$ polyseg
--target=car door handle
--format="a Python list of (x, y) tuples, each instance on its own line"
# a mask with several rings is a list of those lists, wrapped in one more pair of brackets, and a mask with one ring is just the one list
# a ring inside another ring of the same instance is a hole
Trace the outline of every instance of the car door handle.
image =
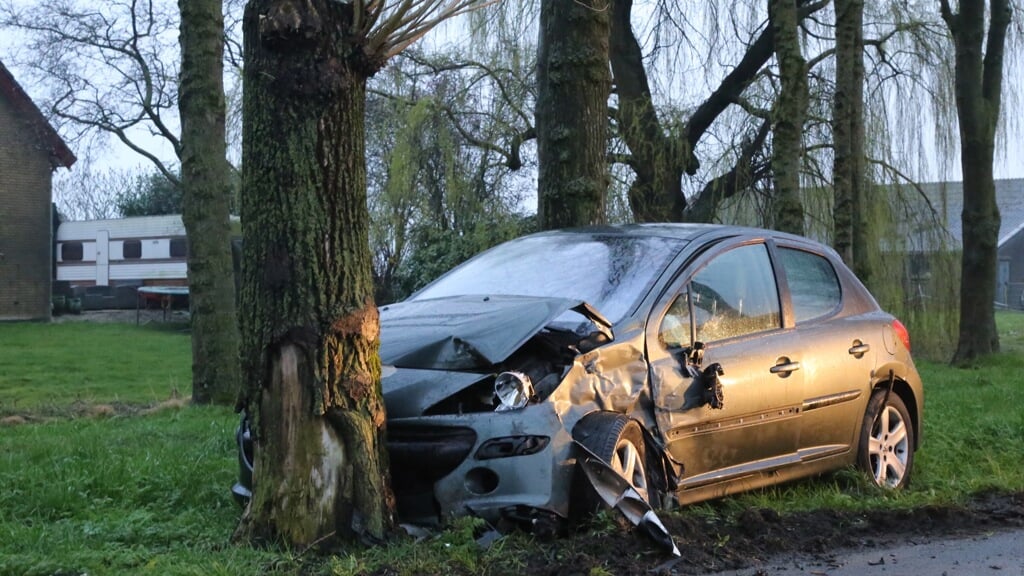
[(780, 359), (781, 362), (770, 368), (770, 372), (784, 377), (788, 376), (791, 373), (801, 368), (800, 362), (791, 362), (786, 359)]
[(852, 347), (848, 351), (849, 354), (854, 356), (859, 359), (870, 350), (870, 345), (865, 344), (858, 340), (855, 340)]

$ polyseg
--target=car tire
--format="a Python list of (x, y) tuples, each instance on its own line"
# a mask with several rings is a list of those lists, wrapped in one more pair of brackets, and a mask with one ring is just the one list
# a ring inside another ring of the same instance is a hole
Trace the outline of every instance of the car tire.
[[(584, 446), (626, 478), (638, 493), (649, 501), (654, 506), (658, 505), (651, 501), (651, 487), (650, 478), (646, 468), (646, 453), (642, 429), (637, 422), (620, 414), (608, 413), (596, 413), (587, 417), (585, 430), (577, 439)], [(606, 507), (586, 480), (582, 471), (577, 471), (577, 493), (580, 497), (577, 507), (577, 511), (589, 514)]]
[(904, 402), (896, 393), (881, 389), (875, 391), (869, 400), (860, 432), (858, 458), (858, 466), (868, 474), (870, 480), (877, 486), (894, 489), (904, 488), (909, 484), (914, 460), (915, 433), (914, 426)]

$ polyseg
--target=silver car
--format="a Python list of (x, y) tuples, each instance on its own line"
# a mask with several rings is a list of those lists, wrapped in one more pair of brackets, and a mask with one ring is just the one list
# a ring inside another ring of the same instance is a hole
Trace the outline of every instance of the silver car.
[[(434, 522), (452, 515), (475, 514), (491, 521), (554, 527), (574, 514), (631, 501), (648, 510), (703, 500), (857, 464), (880, 486), (897, 488), (907, 485), (920, 439), (923, 392), (904, 325), (883, 310), (831, 249), (805, 238), (766, 230), (724, 226), (651, 224), (601, 227), (540, 233), (502, 244), (464, 263), (403, 302), (381, 307), (381, 354), (393, 483), (401, 518), (411, 522)], [(246, 440), (241, 430), (243, 476), (247, 476)]]

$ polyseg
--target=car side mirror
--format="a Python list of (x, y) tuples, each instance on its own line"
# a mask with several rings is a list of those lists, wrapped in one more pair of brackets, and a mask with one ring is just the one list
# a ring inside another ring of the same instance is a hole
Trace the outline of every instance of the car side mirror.
[(722, 409), (724, 405), (724, 391), (719, 377), (724, 375), (724, 370), (719, 363), (714, 363), (702, 369), (702, 365), (706, 346), (701, 342), (695, 342), (692, 346), (683, 350), (684, 364), (683, 368), (693, 380), (694, 387), (699, 392), (699, 405), (708, 405), (715, 409)]

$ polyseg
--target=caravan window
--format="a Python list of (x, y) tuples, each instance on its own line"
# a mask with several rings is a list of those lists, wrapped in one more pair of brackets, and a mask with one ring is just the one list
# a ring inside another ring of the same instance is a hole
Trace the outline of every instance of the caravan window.
[(188, 256), (187, 244), (185, 238), (173, 238), (170, 242), (170, 258), (184, 258)]
[(124, 259), (141, 259), (141, 241), (136, 239), (137, 240), (127, 240), (123, 241), (122, 250)]
[(61, 244), (61, 259), (64, 261), (79, 261), (83, 260), (83, 244), (80, 242), (65, 242)]

